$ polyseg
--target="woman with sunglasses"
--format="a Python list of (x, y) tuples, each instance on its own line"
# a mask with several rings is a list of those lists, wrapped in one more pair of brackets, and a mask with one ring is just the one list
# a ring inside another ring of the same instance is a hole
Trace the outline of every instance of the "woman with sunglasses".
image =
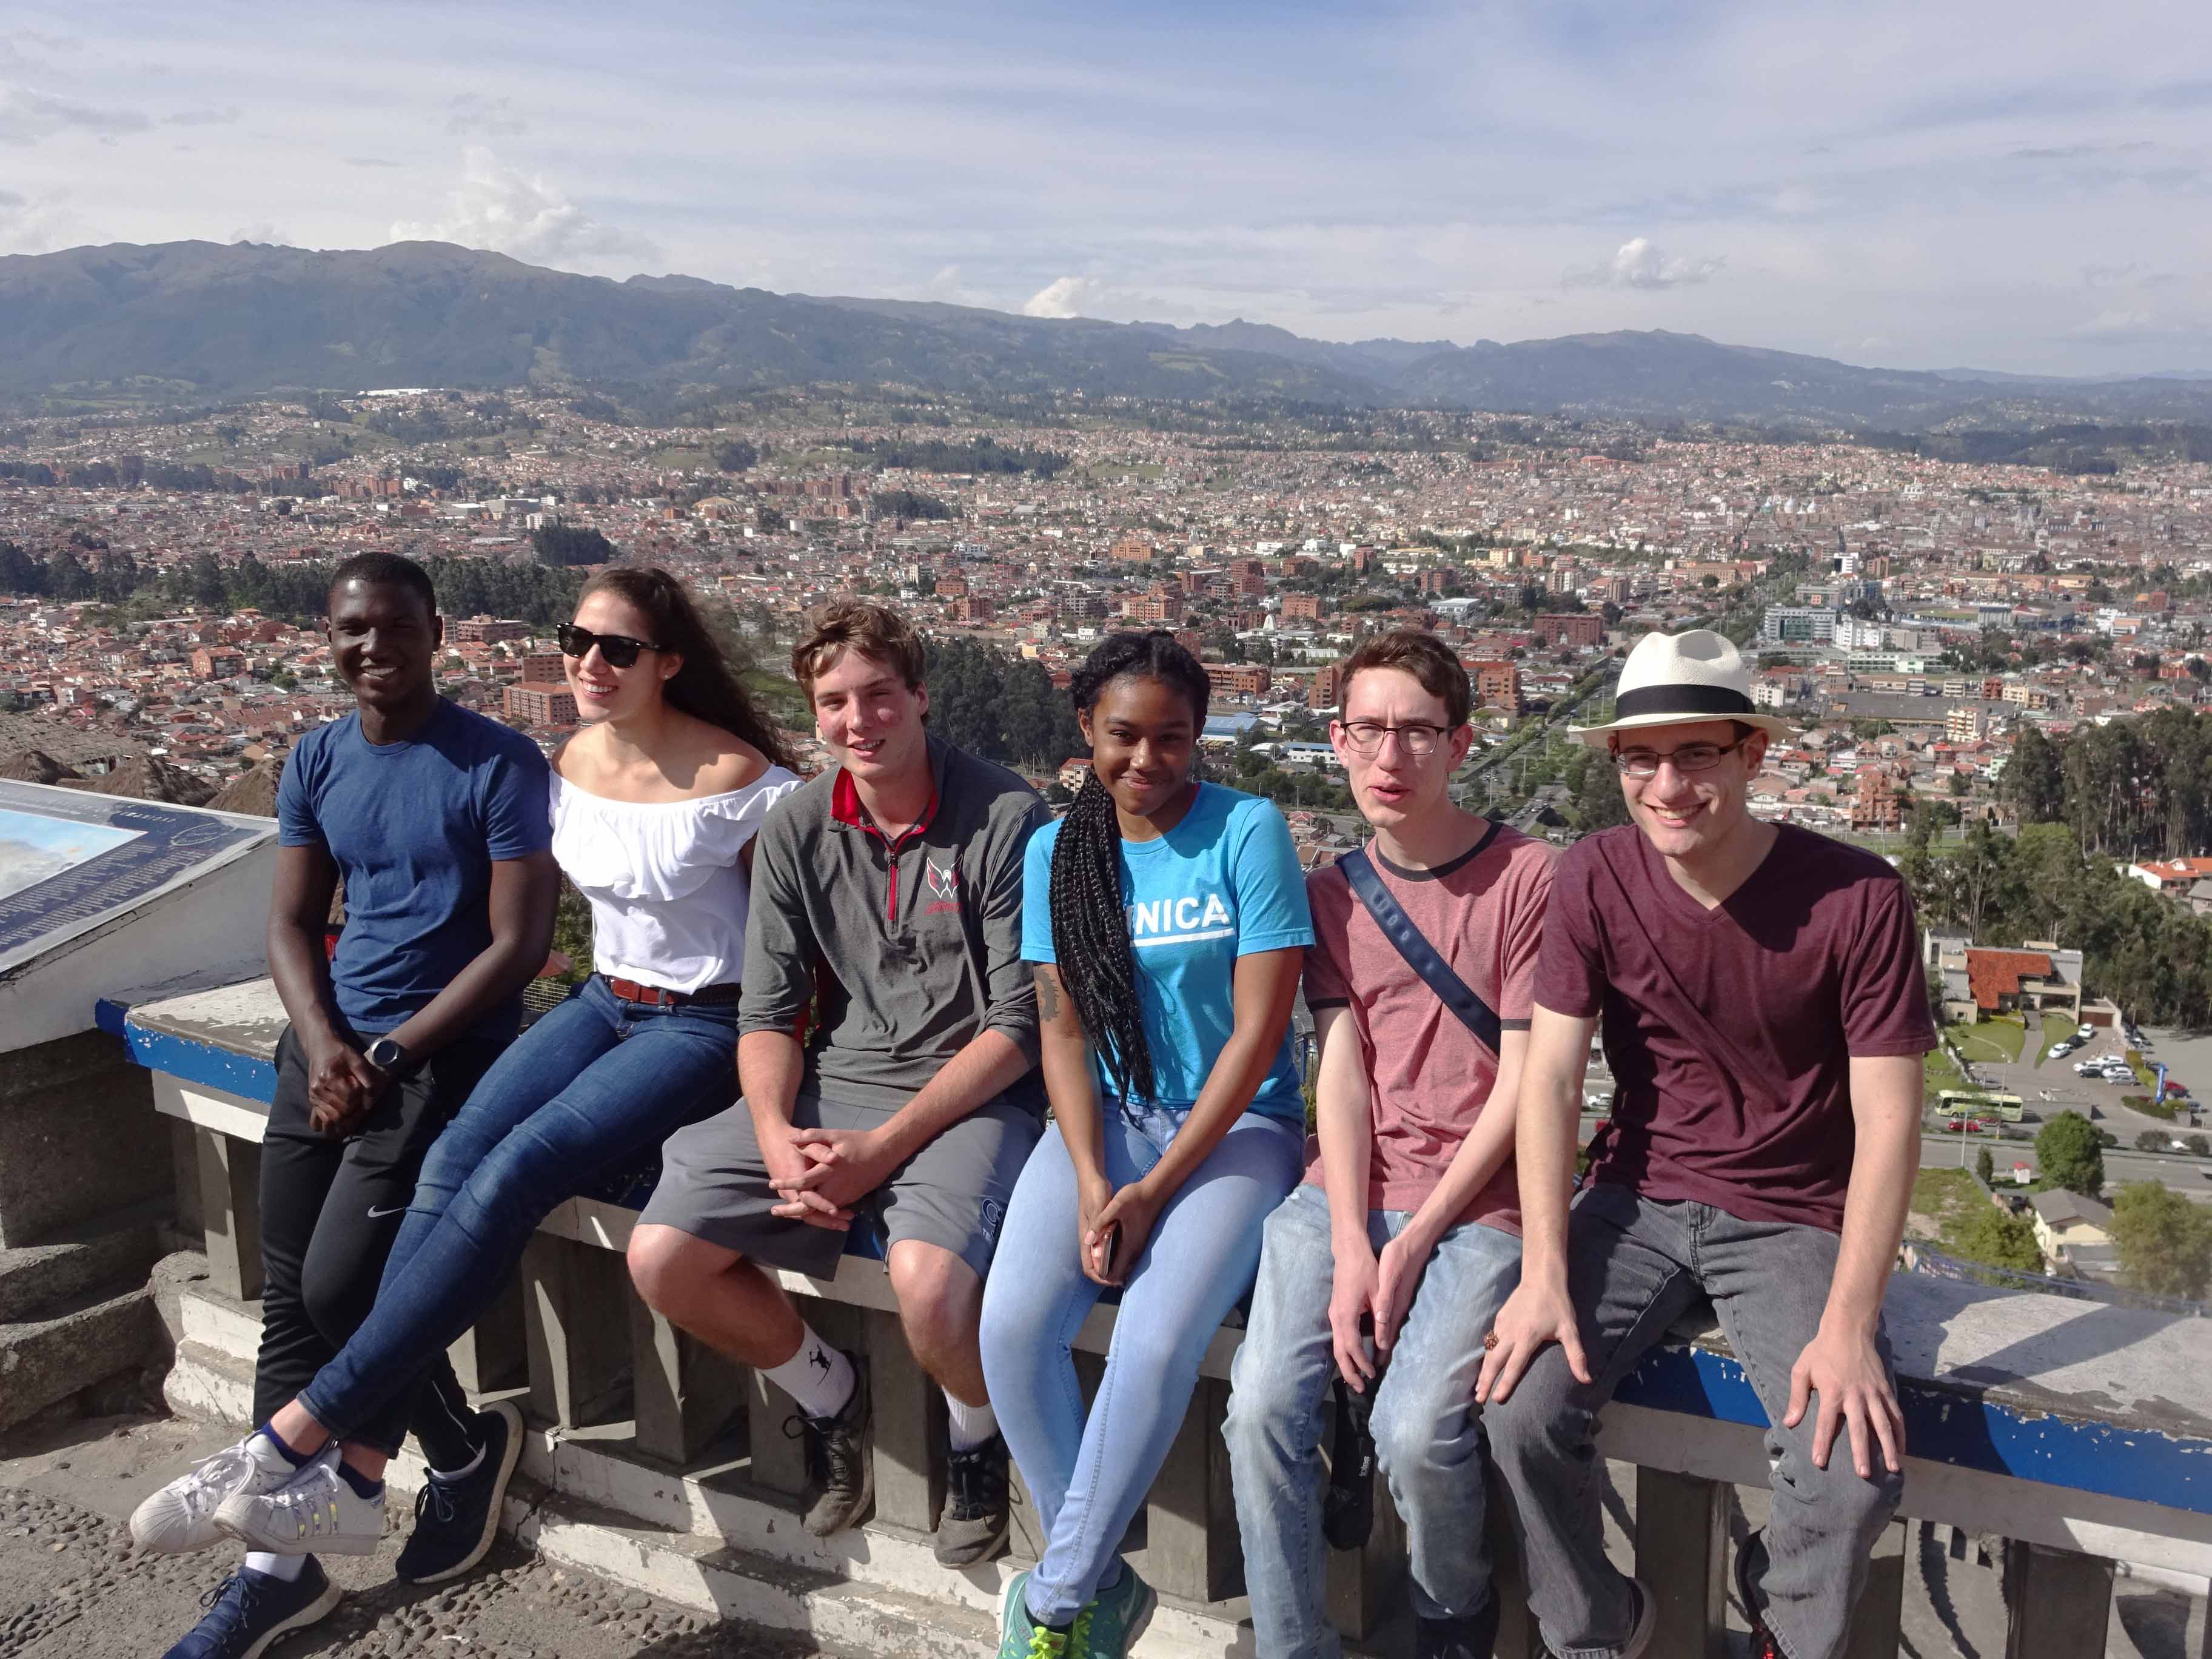
[[(428, 1152), (370, 1316), (305, 1391), (255, 1432), (299, 1470), (275, 1492), (232, 1493), (215, 1510), (217, 1527), (274, 1554), (373, 1553), (384, 1532), (383, 1470), (405, 1428), (389, 1408), (410, 1394), (426, 1364), (473, 1324), (502, 1285), (538, 1224), (560, 1203), (655, 1150), (672, 1130), (727, 1103), (735, 1094), (736, 1014), (748, 904), (750, 841), (771, 805), (799, 786), (785, 742), (731, 672), (682, 586), (664, 570), (614, 568), (592, 580), (559, 639), (582, 728), (551, 757), (552, 852), (592, 906), (595, 973), (568, 1000), (538, 1020), (495, 1063)], [(520, 1441), (520, 1417), (502, 1401), (478, 1419), (493, 1428), (475, 1463), (425, 1481), (399, 1576), (434, 1583), (465, 1572), (488, 1551)]]

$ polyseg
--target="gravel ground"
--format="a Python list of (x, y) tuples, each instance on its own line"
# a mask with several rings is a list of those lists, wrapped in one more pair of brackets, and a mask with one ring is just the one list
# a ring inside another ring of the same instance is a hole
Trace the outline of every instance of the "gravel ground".
[[(179, 1558), (141, 1553), (132, 1545), (125, 1520), (137, 1498), (205, 1449), (185, 1425), (112, 1420), (75, 1425), (88, 1439), (0, 1455), (0, 1659), (155, 1659), (198, 1619), (200, 1600), (222, 1583), (239, 1558), (229, 1547)], [(276, 1645), (271, 1659), (325, 1655), (362, 1659), (412, 1654), (481, 1659), (791, 1659), (817, 1649), (748, 1627), (720, 1623), (592, 1576), (556, 1568), (502, 1540), (477, 1573), (458, 1583), (420, 1588), (398, 1583), (391, 1569), (411, 1523), (410, 1506), (395, 1504), (383, 1545), (373, 1557), (324, 1558), (324, 1565), (348, 1595), (326, 1620)]]

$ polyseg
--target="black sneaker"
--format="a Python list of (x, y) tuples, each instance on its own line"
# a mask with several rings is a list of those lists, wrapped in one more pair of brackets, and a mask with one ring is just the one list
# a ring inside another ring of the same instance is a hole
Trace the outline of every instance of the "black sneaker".
[(402, 1581), (425, 1584), (443, 1582), (468, 1571), (481, 1561), (496, 1538), (504, 1494), (519, 1456), (523, 1437), (520, 1415), (513, 1403), (502, 1401), (476, 1414), (474, 1428), (483, 1450), (481, 1460), (470, 1473), (453, 1480), (426, 1478), (416, 1497), (415, 1528), (396, 1562), (395, 1573)]
[(860, 1524), (872, 1510), (873, 1492), (872, 1417), (868, 1373), (864, 1358), (848, 1353), (854, 1375), (854, 1394), (836, 1418), (817, 1419), (800, 1413), (795, 1415), (796, 1431), (787, 1426), (787, 1432), (804, 1434), (810, 1483), (816, 1494), (802, 1521), (806, 1532), (816, 1537), (829, 1537)]
[(1492, 1659), (1500, 1625), (1500, 1611), (1494, 1586), (1482, 1608), (1472, 1615), (1430, 1619), (1416, 1616), (1414, 1659)]
[(1753, 1595), (1753, 1583), (1754, 1559), (1762, 1568), (1766, 1559), (1762, 1530), (1751, 1532), (1738, 1548), (1735, 1566), (1737, 1589), (1751, 1632), (1750, 1651), (1753, 1659), (1786, 1659), (1764, 1620), (1762, 1610)]
[(1340, 1376), (1333, 1383), (1335, 1413), (1329, 1484), (1324, 1494), (1323, 1532), (1332, 1547), (1341, 1552), (1360, 1549), (1371, 1534), (1376, 1457), (1370, 1420), (1379, 1375), (1367, 1382), (1364, 1393), (1354, 1393)]
[(968, 1451), (951, 1451), (945, 1500), (934, 1538), (935, 1559), (943, 1566), (960, 1569), (993, 1560), (1006, 1549), (1009, 1528), (1008, 1450), (1001, 1435), (994, 1434), (989, 1441)]
[(289, 1581), (243, 1566), (200, 1599), (207, 1612), (193, 1630), (167, 1650), (165, 1659), (258, 1659), (271, 1644), (288, 1633), (318, 1623), (337, 1606), (343, 1595), (313, 1556), (308, 1556), (297, 1579)]

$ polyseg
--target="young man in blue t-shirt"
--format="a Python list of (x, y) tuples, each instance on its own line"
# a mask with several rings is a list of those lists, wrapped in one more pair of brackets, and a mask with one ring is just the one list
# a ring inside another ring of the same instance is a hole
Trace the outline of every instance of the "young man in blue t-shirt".
[[(310, 1382), (369, 1310), (426, 1150), (518, 1028), (520, 989), (547, 959), (558, 878), (550, 849), (548, 766), (532, 741), (440, 696), (431, 675), (442, 631), (428, 575), (410, 559), (370, 552), (340, 564), (329, 594), (329, 635), (336, 672), (356, 695), (356, 712), (304, 737), (289, 758), (279, 789), (280, 848), (268, 927), (269, 967), (290, 1022), (277, 1045), (277, 1079), (263, 1145), (259, 1200), (264, 1286), (253, 1414), (259, 1422)], [(397, 1402), (394, 1425), (411, 1426), (448, 1501), (430, 1509), (441, 1524), (418, 1531), (398, 1564), (401, 1577), (440, 1577), (441, 1538), (500, 1501), (482, 1472), (505, 1468), (490, 1442), (520, 1429), (511, 1407), (476, 1413), (442, 1358), (419, 1395)], [(278, 1634), (316, 1622), (340, 1597), (314, 1558), (252, 1554), (170, 1659), (246, 1659)], [(131, 1521), (140, 1545), (166, 1553), (204, 1547), (215, 1534), (213, 1511), (226, 1495), (283, 1486), (303, 1463), (264, 1428), (146, 1500)], [(326, 917), (342, 878), (346, 920), (333, 951), (326, 946)]]

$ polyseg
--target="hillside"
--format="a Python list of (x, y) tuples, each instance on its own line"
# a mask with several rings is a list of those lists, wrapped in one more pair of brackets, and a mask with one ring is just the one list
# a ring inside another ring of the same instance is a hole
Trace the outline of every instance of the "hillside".
[(1033, 318), (947, 304), (778, 294), (672, 275), (616, 281), (537, 268), (499, 254), (422, 241), (358, 252), (184, 242), (80, 247), (46, 255), (0, 257), (0, 398), (23, 403), (52, 393), (204, 398), (411, 385), (493, 388), (533, 383), (768, 387), (810, 383), (894, 384), (946, 392), (1067, 392), (1152, 398), (1282, 398), (1343, 405), (1403, 405), (1877, 427), (1917, 432), (1947, 422), (2004, 426), (2082, 417), (2201, 419), (2212, 416), (2212, 380), (2169, 376), (2070, 381), (1957, 368), (1934, 373), (1873, 368), (1662, 331), (1621, 331), (1514, 343), (1322, 342), (1245, 320), (1194, 326)]

